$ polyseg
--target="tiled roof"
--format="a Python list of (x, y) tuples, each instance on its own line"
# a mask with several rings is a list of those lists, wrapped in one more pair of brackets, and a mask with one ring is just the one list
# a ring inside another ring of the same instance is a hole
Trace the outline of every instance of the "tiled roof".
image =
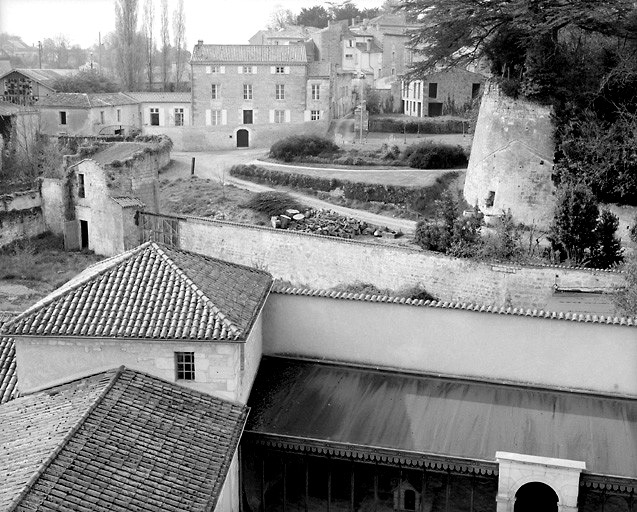
[[(16, 397), (17, 391), (17, 373), (15, 347), (15, 343), (13, 338), (9, 337), (0, 336), (0, 405)], [(18, 315), (17, 313), (0, 311), (0, 327), (11, 319)]]
[(7, 335), (67, 336), (208, 341), (212, 340), (239, 341), (246, 339), (271, 287), (272, 279), (266, 272), (208, 257), (147, 242), (135, 249), (111, 259), (94, 269), (90, 268), (87, 277), (74, 279), (73, 285), (62, 287), (4, 326)]
[(247, 414), (247, 407), (177, 385), (137, 371), (120, 368), (43, 390), (17, 399), (0, 407), (0, 510), (86, 510), (120, 512), (135, 510), (190, 511), (213, 510), (237, 447)]
[(91, 94), (83, 93), (54, 93), (41, 97), (38, 102), (38, 107), (47, 107), (92, 108), (96, 108), (121, 105), (137, 104), (136, 100), (124, 93), (95, 93)]
[(138, 207), (143, 208), (145, 205), (141, 200), (135, 197), (129, 196), (122, 196), (118, 197), (112, 197), (110, 198), (123, 208), (130, 207)]
[(192, 57), (192, 62), (199, 63), (233, 62), (250, 64), (265, 63), (290, 63), (305, 64), (308, 62), (305, 45), (195, 45)]
[(20, 73), (32, 80), (51, 88), (53, 83), (60, 78), (73, 75), (78, 73), (78, 69), (27, 69), (21, 68), (19, 69), (14, 69), (0, 77), (1, 78), (7, 74), (14, 72)]
[(128, 92), (127, 95), (133, 98), (138, 102), (165, 103), (191, 103), (191, 92)]
[(556, 320), (562, 320), (637, 327), (637, 318), (557, 312), (533, 309), (496, 307), (470, 303), (463, 303), (450, 301), (418, 300), (405, 297), (397, 297), (384, 295), (362, 294), (346, 292), (291, 287), (277, 282), (271, 292), (280, 294), (322, 297), (335, 299), (390, 303), (414, 306), (471, 311), (485, 313), (531, 317)]
[(114, 160), (122, 161), (133, 156), (136, 153), (143, 150), (147, 147), (151, 147), (150, 144), (135, 142), (116, 142), (109, 145), (91, 156), (89, 158), (100, 164), (105, 165), (111, 164)]

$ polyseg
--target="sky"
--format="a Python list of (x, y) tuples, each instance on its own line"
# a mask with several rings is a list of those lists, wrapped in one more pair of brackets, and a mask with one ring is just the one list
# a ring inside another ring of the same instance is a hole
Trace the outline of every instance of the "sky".
[[(78, 44), (84, 48), (97, 44), (100, 31), (103, 38), (106, 33), (114, 31), (115, 19), (115, 0), (0, 0), (0, 32), (21, 36), (25, 43), (34, 45), (46, 38), (53, 38), (63, 33), (71, 44)], [(266, 26), (273, 11), (281, 7), (297, 13), (303, 8), (321, 4), (327, 6), (327, 2), (320, 0), (184, 0), (187, 44), (190, 49), (200, 39), (209, 44), (247, 44), (250, 37)], [(382, 6), (384, 0), (353, 0), (360, 9)], [(156, 23), (158, 33), (161, 0), (154, 0)], [(168, 0), (169, 17), (177, 6), (178, 0)], [(144, 0), (139, 0), (140, 10), (138, 19), (141, 26), (141, 8)]]

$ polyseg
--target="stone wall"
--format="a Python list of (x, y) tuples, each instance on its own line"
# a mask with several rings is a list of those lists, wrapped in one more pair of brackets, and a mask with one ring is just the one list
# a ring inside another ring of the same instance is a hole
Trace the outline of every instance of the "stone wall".
[(543, 309), (553, 294), (556, 285), (565, 288), (612, 290), (622, 285), (623, 277), (620, 273), (548, 266), (526, 267), (485, 263), (450, 257), (436, 253), (395, 247), (372, 243), (364, 243), (261, 227), (186, 217), (179, 222), (180, 247), (191, 251), (267, 270), (277, 279), (288, 281), (298, 286), (322, 289), (353, 283), (370, 283), (382, 289), (398, 290), (421, 285), (430, 293), (442, 300), (475, 303), (487, 305)]
[(46, 228), (41, 207), (37, 207), (18, 210), (4, 211), (0, 210), (0, 248), (15, 241), (26, 238), (34, 237), (45, 232)]
[(477, 204), (486, 215), (499, 215), (510, 209), (515, 221), (547, 230), (552, 220), (555, 202), (554, 193), (555, 188), (551, 180), (554, 152), (553, 127), (551, 121), (551, 108), (520, 99), (515, 100), (502, 94), (494, 84), (488, 84), (485, 89), (476, 126), (464, 188), (464, 196), (469, 205)]
[(245, 125), (232, 127), (226, 126), (199, 126), (167, 127), (143, 126), (143, 133), (149, 135), (165, 134), (173, 141), (173, 151), (208, 151), (224, 149), (233, 149), (237, 147), (236, 134), (237, 129), (246, 129), (249, 133), (249, 147), (267, 148), (280, 139), (292, 135), (310, 134), (315, 135), (325, 135), (329, 125), (327, 120), (294, 123)]
[(64, 235), (64, 224), (66, 220), (66, 211), (68, 199), (68, 192), (64, 180), (53, 178), (43, 178), (41, 186), (42, 205), (45, 223), (48, 230), (57, 235)]

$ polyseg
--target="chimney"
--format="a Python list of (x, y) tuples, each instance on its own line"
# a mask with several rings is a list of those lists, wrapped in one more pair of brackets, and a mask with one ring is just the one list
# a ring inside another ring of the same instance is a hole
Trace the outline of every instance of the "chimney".
[(203, 40), (198, 40), (198, 46), (202, 46), (203, 44)]
[(371, 39), (367, 39), (366, 43), (367, 45), (367, 52), (369, 52), (371, 51), (372, 41)]

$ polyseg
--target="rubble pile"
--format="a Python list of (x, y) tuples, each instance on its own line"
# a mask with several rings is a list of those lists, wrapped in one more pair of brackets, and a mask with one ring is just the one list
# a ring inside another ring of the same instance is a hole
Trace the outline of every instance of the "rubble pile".
[(312, 209), (302, 213), (297, 210), (287, 210), (285, 214), (271, 217), (272, 227), (348, 239), (362, 235), (373, 235), (379, 228), (355, 219), (342, 216), (329, 210), (314, 210)]

